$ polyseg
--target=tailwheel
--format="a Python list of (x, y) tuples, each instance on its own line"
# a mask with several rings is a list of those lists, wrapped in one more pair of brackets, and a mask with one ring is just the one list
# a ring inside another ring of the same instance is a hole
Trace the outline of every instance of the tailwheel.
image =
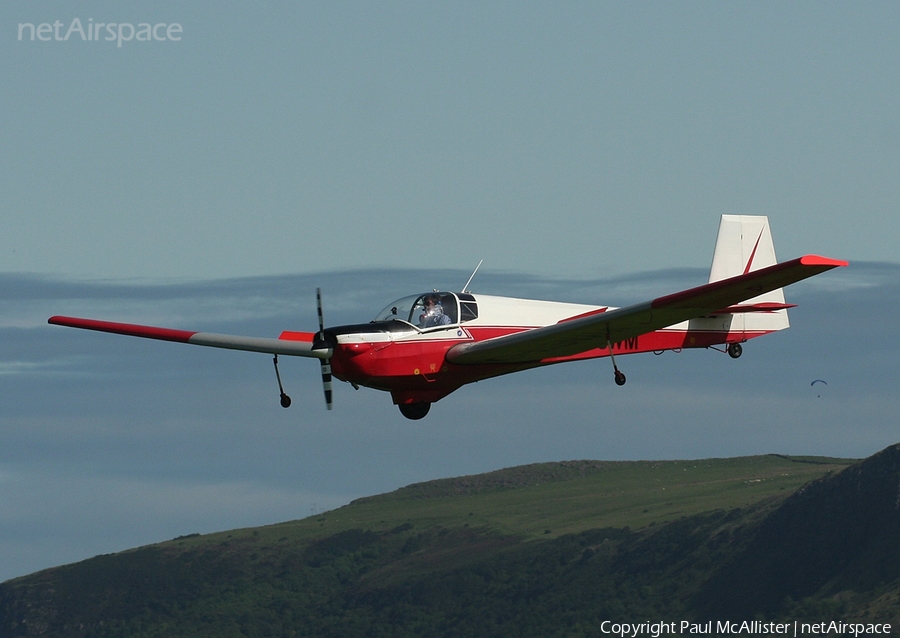
[(735, 359), (739, 358), (742, 354), (742, 346), (738, 343), (733, 343), (728, 346), (727, 351), (728, 355), (732, 358)]
[(626, 382), (626, 377), (620, 370), (615, 370), (614, 376), (616, 385), (623, 386)]
[(398, 407), (404, 417), (413, 420), (418, 420), (424, 418), (429, 412), (431, 403), (427, 402), (415, 402), (417, 403), (399, 404)]

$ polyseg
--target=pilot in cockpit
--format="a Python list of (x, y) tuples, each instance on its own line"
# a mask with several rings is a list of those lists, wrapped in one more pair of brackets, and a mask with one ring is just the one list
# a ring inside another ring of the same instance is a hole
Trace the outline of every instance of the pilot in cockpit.
[(437, 295), (429, 294), (424, 297), (423, 302), (424, 312), (420, 315), (418, 328), (427, 328), (450, 324), (452, 319), (443, 312), (443, 308)]

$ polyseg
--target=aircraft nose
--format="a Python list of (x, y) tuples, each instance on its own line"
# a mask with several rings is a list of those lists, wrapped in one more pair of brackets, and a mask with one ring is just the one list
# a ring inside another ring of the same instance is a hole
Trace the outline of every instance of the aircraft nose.
[(342, 349), (346, 352), (352, 356), (356, 356), (371, 351), (373, 348), (373, 344), (365, 342), (354, 343), (345, 345)]

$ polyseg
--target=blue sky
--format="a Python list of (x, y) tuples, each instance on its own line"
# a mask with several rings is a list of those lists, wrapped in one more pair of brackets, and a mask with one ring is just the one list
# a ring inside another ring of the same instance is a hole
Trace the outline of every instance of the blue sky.
[[(1, 270), (99, 278), (218, 278), (364, 267), (435, 266), (470, 269), (482, 258), (496, 271), (591, 277), (659, 268), (708, 265), (709, 232), (721, 213), (770, 215), (784, 255), (810, 250), (853, 260), (893, 260), (898, 236), (896, 205), (900, 191), (900, 52), (896, 32), (900, 9), (896, 3), (711, 2), (270, 3), (264, 8), (232, 1), (206, 6), (181, 3), (21, 2), (0, 6), (0, 110), (7, 125), (0, 134)], [(76, 18), (86, 23), (181, 24), (183, 31), (178, 42), (56, 41), (18, 40), (18, 24), (70, 23)]]
[[(185, 534), (290, 520), (408, 483), (531, 462), (571, 459), (697, 458), (773, 452), (865, 457), (897, 441), (897, 347), (891, 338), (897, 302), (900, 178), (900, 95), (897, 3), (339, 3), (218, 3), (207, 8), (182, 3), (40, 2), (0, 6), (0, 219), (0, 580), (49, 566)], [(606, 360), (559, 366), (475, 384), (441, 401), (422, 423), (404, 420), (385, 394), (338, 385), (335, 411), (326, 413), (315, 362), (287, 360), (281, 370), (295, 406), (281, 410), (270, 357), (100, 335), (45, 325), (48, 315), (65, 314), (261, 336), (315, 326), (315, 287), (323, 286), (328, 324), (366, 321), (392, 299), (431, 288), (460, 288), (479, 259), (486, 259), (471, 289), (481, 293), (621, 305), (703, 283), (721, 214), (768, 214), (780, 259), (811, 252), (852, 261), (852, 267), (789, 288), (793, 329), (747, 345), (740, 361), (708, 351), (625, 358), (628, 385), (616, 388)], [(18, 41), (18, 25), (77, 19), (87, 23), (181, 24), (180, 42)], [(820, 398), (807, 384), (817, 377), (830, 381)]]

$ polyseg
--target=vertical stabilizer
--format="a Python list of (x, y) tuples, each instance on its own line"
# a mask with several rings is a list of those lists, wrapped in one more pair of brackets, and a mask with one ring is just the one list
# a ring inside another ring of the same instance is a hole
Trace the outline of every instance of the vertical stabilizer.
[[(709, 277), (709, 283), (754, 271), (777, 263), (773, 242), (767, 216), (722, 215)], [(734, 316), (733, 330), (742, 324), (745, 331), (766, 331), (779, 330), (789, 327), (787, 310), (744, 313)], [(777, 289), (743, 302), (748, 305), (760, 303), (785, 303), (783, 289)]]
[(709, 283), (760, 269), (777, 263), (775, 255), (774, 245), (766, 216), (722, 215), (709, 279)]

